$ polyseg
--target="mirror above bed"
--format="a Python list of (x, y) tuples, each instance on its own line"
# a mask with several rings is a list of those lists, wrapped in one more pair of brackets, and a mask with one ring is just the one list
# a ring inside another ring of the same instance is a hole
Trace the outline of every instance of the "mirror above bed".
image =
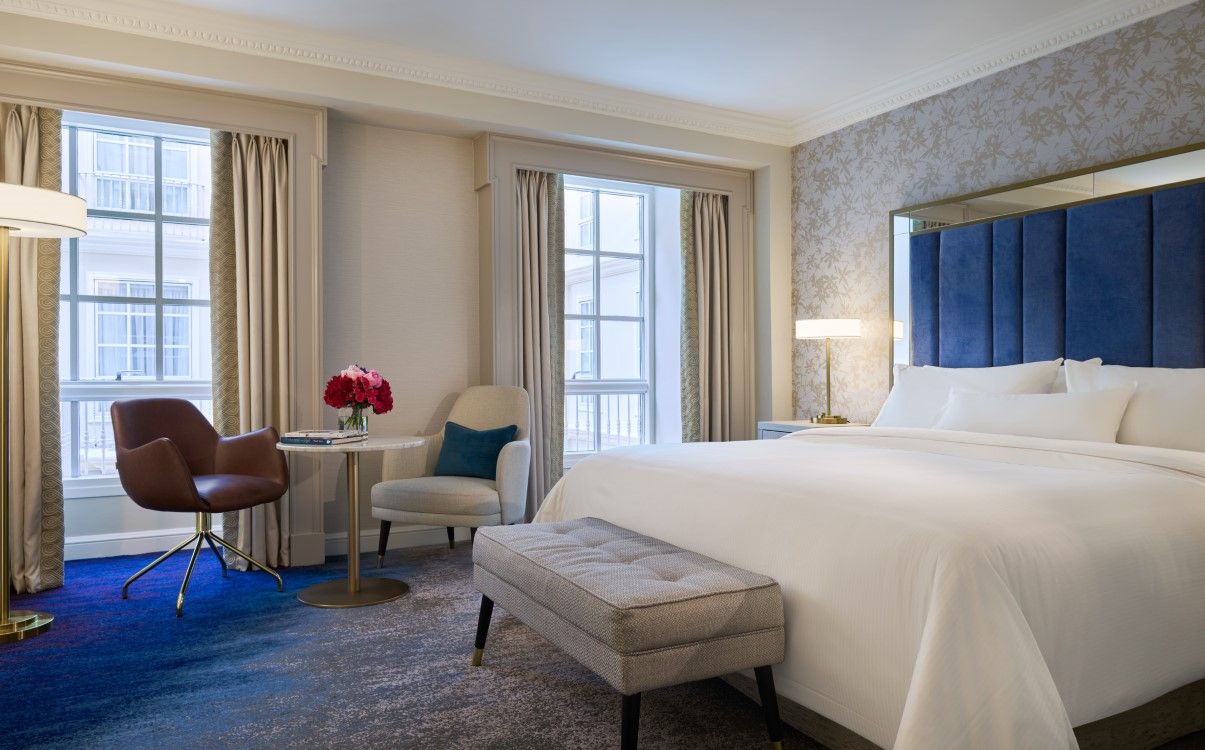
[[(1198, 192), (1164, 190), (1205, 183), (1205, 143), (992, 190), (891, 211), (891, 315), (896, 324), (889, 364), (940, 364), (947, 366), (983, 366), (1033, 360), (1039, 349), (1059, 350), (1053, 356), (1075, 356), (1093, 345), (1076, 335), (1075, 327), (1095, 315), (1113, 316), (1107, 305), (1078, 301), (1108, 294), (1105, 288), (1084, 295), (1086, 280), (1118, 273), (1143, 246), (1151, 257), (1134, 261), (1131, 272), (1136, 278), (1160, 265), (1166, 270), (1170, 261), (1151, 258), (1192, 258), (1189, 276), (1196, 276), (1201, 219)], [(1048, 258), (1056, 274), (1066, 274), (1050, 287), (1056, 294), (1047, 305), (1030, 293), (1048, 282), (1035, 276), (1034, 257)], [(1146, 323), (1139, 317), (1131, 321), (1133, 329), (1162, 324), (1149, 299), (1136, 306), (1146, 308)], [(1095, 242), (1114, 243), (1108, 263), (1092, 257), (1096, 251), (1081, 249)], [(1160, 199), (1188, 217), (1170, 226), (1157, 206)], [(1135, 333), (1130, 340), (1103, 342), (1102, 347), (1153, 346)], [(1173, 295), (1200, 296), (1194, 280), (1189, 287), (1177, 278)], [(1048, 330), (1032, 331), (1037, 311), (1053, 318)], [(1177, 247), (1168, 252), (1163, 236), (1194, 245), (1187, 254)], [(1149, 298), (1168, 296), (1154, 277), (1146, 293)], [(1145, 338), (1159, 340), (1158, 329)], [(1022, 275), (1022, 257), (1030, 263)], [(1176, 323), (1177, 336), (1185, 326)], [(1042, 340), (1056, 338), (1057, 346)], [(1051, 251), (1050, 242), (1063, 246)], [(1147, 358), (1161, 359), (1157, 351)]]

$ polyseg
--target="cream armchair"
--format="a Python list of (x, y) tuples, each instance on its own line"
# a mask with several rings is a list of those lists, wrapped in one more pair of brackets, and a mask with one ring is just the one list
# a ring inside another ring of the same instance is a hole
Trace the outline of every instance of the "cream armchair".
[(524, 521), (531, 453), (528, 437), (530, 408), (527, 392), (521, 388), (505, 386), (474, 386), (464, 391), (453, 405), (448, 420), (476, 430), (482, 430), (517, 425), (516, 439), (504, 446), (498, 457), (495, 481), (474, 477), (432, 476), (443, 444), (444, 431), (423, 438), (422, 446), (385, 453), (381, 482), (373, 486), (371, 492), (372, 517), (381, 520), (377, 567), (382, 565), (392, 522), (441, 526), (447, 527), (449, 546), (454, 547), (454, 527), (469, 527), (473, 535), (477, 527), (508, 524)]

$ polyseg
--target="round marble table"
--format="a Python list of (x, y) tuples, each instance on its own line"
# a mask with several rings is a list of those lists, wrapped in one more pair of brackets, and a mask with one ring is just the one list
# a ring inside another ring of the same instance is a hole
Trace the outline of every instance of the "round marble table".
[(370, 436), (363, 441), (333, 445), (309, 445), (278, 443), (277, 449), (288, 452), (322, 454), (345, 453), (347, 474), (348, 518), (348, 572), (346, 581), (336, 580), (312, 585), (298, 593), (299, 601), (314, 606), (328, 608), (344, 608), (366, 606), (394, 600), (408, 593), (410, 587), (403, 581), (386, 577), (360, 577), (359, 525), (359, 457), (361, 453), (409, 448), (422, 445), (422, 438), (409, 436), (387, 437)]

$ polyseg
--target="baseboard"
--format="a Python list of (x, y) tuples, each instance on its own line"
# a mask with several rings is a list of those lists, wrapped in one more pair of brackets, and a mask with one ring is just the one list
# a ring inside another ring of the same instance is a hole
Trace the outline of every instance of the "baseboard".
[[(64, 546), (64, 558), (66, 561), (143, 554), (166, 551), (185, 539), (196, 530), (193, 526), (175, 528), (68, 537)], [(327, 556), (347, 555), (347, 532), (327, 534), (317, 533), (293, 535), (290, 540), (292, 566), (322, 564)], [(447, 544), (445, 527), (418, 526), (404, 526), (396, 523), (389, 537), (388, 549), (394, 549)], [(379, 537), (379, 529), (361, 530), (360, 548), (364, 554), (376, 551)], [(457, 541), (467, 541), (469, 536), (468, 528), (457, 528), (456, 535)], [(220, 526), (214, 530), (220, 532)]]
[(166, 551), (187, 538), (196, 531), (194, 526), (187, 527), (67, 537), (64, 543), (64, 559), (68, 561), (95, 558), (143, 554)]
[[(395, 523), (390, 533), (387, 549), (394, 549), (447, 544), (446, 527), (416, 526), (406, 526)], [(347, 555), (347, 532), (339, 532), (326, 535), (325, 551), (327, 556)], [(360, 549), (362, 554), (376, 553), (380, 529), (362, 530), (360, 537)], [(470, 537), (468, 528), (456, 528), (456, 541), (468, 541)]]

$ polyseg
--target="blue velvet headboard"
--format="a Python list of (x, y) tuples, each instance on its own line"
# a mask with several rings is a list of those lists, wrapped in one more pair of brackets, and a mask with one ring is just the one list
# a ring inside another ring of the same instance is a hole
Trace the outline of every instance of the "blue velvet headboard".
[(1062, 357), (1078, 359), (1102, 357), (1107, 364), (1170, 367), (1205, 367), (1205, 182), (911, 236), (909, 261), (912, 363), (959, 367), (1003, 365)]

